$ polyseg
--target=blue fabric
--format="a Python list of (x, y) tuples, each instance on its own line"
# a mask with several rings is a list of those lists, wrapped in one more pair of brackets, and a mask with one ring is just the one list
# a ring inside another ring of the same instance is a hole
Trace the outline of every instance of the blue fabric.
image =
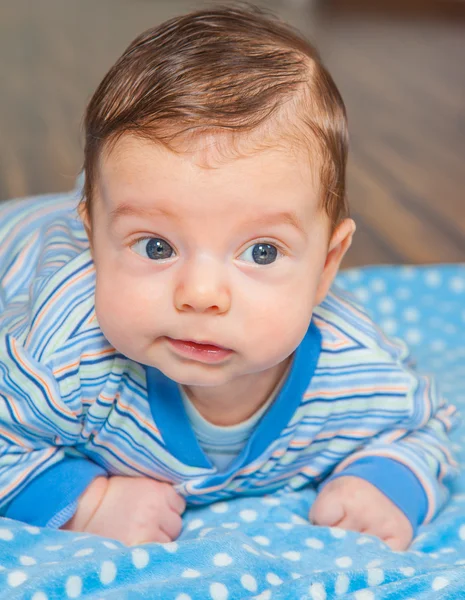
[(320, 492), (330, 481), (345, 476), (356, 476), (362, 478), (375, 486), (393, 502), (396, 506), (402, 510), (409, 520), (415, 534), (419, 525), (425, 517), (427, 509), (427, 498), (423, 488), (418, 479), (408, 467), (392, 459), (378, 456), (371, 456), (362, 458), (352, 463), (342, 471), (333, 475), (324, 481), (319, 487)]
[[(455, 482), (451, 501), (432, 523), (421, 526), (410, 549), (403, 553), (393, 552), (377, 538), (363, 534), (310, 525), (306, 516), (317, 493), (309, 488), (297, 493), (277, 493), (264, 497), (239, 499), (187, 510), (184, 517), (184, 529), (178, 541), (172, 544), (150, 544), (133, 548), (95, 536), (30, 527), (16, 521), (0, 518), (0, 600), (45, 600), (75, 598), (115, 600), (241, 600), (249, 598), (279, 600), (375, 600), (388, 599), (455, 600), (465, 597), (465, 473)], [(355, 293), (386, 332), (404, 338), (410, 346), (419, 371), (435, 373), (443, 393), (464, 412), (465, 408), (465, 265), (437, 265), (420, 267), (370, 267), (342, 272), (337, 281)], [(465, 423), (451, 434), (456, 455), (461, 462), (465, 459)]]
[[(315, 324), (311, 322), (304, 338), (295, 352), (288, 377), (273, 403), (262, 418), (243, 450), (231, 463), (226, 470), (211, 479), (210, 485), (214, 486), (229, 478), (230, 474), (240, 469), (257, 458), (281, 433), (284, 425), (288, 423), (297, 408), (306, 389), (313, 376), (321, 350), (321, 334)], [(191, 465), (211, 469), (213, 465), (199, 445), (188, 419), (178, 386), (157, 369), (146, 366), (148, 395), (152, 413), (156, 416), (156, 421), (160, 426), (166, 446), (170, 453), (181, 461)]]
[(39, 526), (61, 526), (75, 514), (69, 508), (76, 507), (75, 502), (93, 480), (99, 476), (107, 476), (106, 472), (98, 465), (86, 459), (72, 458), (66, 458), (46, 470), (33, 480), (8, 506), (4, 514), (7, 518), (23, 521)]

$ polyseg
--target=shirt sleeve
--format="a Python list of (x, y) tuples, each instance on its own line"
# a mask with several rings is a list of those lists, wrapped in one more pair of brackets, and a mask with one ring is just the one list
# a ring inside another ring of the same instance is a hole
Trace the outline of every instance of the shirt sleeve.
[(50, 368), (36, 360), (14, 336), (0, 332), (0, 514), (38, 526), (60, 526), (72, 516), (77, 505), (76, 501), (94, 478), (106, 474), (105, 470), (95, 463), (85, 458), (73, 457), (70, 449), (77, 444), (81, 429), (82, 407), (78, 405), (68, 405), (61, 397), (57, 382)]
[(365, 479), (377, 487), (387, 496), (407, 515), (415, 531), (419, 525), (430, 522), (448, 499), (450, 484), (459, 472), (458, 464), (452, 453), (449, 432), (459, 423), (459, 416), (455, 406), (449, 405), (441, 395), (433, 378), (413, 372), (407, 365), (412, 365), (410, 360), (404, 352), (398, 354), (402, 368), (409, 371), (412, 384), (405, 400), (410, 407), (409, 416), (377, 434), (366, 445), (343, 460), (323, 483), (321, 487), (336, 478), (346, 475), (354, 475)]

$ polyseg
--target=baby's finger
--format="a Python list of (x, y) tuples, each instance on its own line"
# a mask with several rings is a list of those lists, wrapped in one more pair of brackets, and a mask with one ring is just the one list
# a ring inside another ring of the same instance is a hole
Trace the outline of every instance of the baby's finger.
[(179, 514), (183, 514), (185, 510), (186, 506), (186, 502), (184, 498), (177, 493), (171, 485), (167, 493), (167, 500), (169, 505), (175, 512)]
[(163, 515), (163, 519), (159, 525), (160, 529), (170, 537), (170, 541), (174, 540), (178, 538), (182, 530), (182, 519), (177, 513), (170, 511)]
[(309, 516), (310, 522), (322, 526), (335, 526), (344, 519), (345, 515), (344, 507), (341, 501), (333, 495), (327, 494), (316, 499), (310, 511)]

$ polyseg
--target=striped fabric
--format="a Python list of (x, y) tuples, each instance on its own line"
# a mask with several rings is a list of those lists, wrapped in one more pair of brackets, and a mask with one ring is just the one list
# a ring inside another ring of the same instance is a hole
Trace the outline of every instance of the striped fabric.
[(308, 383), (289, 421), (281, 423), (281, 433), (256, 457), (225, 477), (219, 477), (216, 468), (207, 462), (194, 464), (182, 460), (170, 451), (156, 411), (150, 408), (146, 368), (119, 354), (102, 335), (94, 311), (95, 272), (85, 232), (76, 212), (76, 193), (5, 202), (0, 207), (0, 507), (6, 506), (36, 477), (67, 457), (87, 457), (112, 474), (149, 476), (168, 481), (194, 505), (244, 494), (257, 494), (279, 489), (297, 490), (310, 483), (317, 485), (364, 457), (385, 457), (408, 467), (422, 485), (428, 502), (424, 523), (430, 521), (448, 497), (447, 485), (458, 470), (451, 453), (447, 433), (457, 421), (456, 408), (447, 404), (430, 378), (412, 371), (404, 343), (387, 339), (350, 295), (335, 288), (315, 310), (312, 322), (321, 335), (321, 348), (313, 375), (309, 368)]

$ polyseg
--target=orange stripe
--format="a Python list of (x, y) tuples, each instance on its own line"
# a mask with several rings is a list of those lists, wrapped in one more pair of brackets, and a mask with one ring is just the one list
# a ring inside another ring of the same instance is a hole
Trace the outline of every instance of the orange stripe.
[(50, 305), (53, 304), (59, 300), (67, 289), (73, 285), (81, 279), (85, 277), (94, 270), (94, 266), (92, 265), (86, 270), (81, 272), (74, 278), (67, 282), (64, 286), (60, 288), (60, 292), (56, 293), (51, 297), (47, 303), (41, 310), (37, 319), (29, 333), (27, 339), (31, 336), (32, 332), (37, 329), (44, 317), (47, 312)]
[(57, 376), (66, 371), (71, 369), (75, 367), (81, 363), (83, 359), (94, 358), (100, 357), (108, 354), (115, 353), (115, 349), (113, 347), (98, 352), (92, 353), (85, 353), (81, 355), (80, 359), (79, 359), (72, 363), (69, 363), (61, 367), (57, 368), (53, 370), (54, 375)]
[(37, 373), (30, 370), (26, 364), (22, 361), (17, 351), (16, 346), (16, 342), (12, 339), (13, 352), (17, 361), (24, 369), (27, 372), (33, 377), (31, 378), (38, 380), (45, 388), (48, 394), (48, 398), (52, 404), (56, 407), (58, 411), (67, 415), (71, 417), (76, 418), (76, 413), (71, 411), (64, 405), (60, 405), (56, 403), (53, 395), (48, 385), (44, 379)]

